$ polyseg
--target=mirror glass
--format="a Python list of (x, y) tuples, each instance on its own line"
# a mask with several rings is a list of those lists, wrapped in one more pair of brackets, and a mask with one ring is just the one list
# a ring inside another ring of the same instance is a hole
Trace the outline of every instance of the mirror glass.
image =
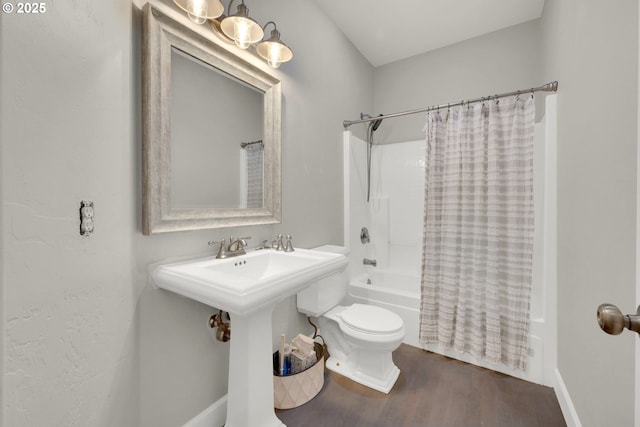
[(259, 208), (263, 206), (263, 142), (263, 93), (191, 56), (173, 48), (171, 62), (171, 170), (172, 208)]
[(236, 53), (236, 48), (228, 45), (189, 21), (187, 17), (163, 3), (146, 3), (143, 12), (142, 74), (143, 133), (142, 144), (142, 232), (148, 234), (176, 231), (279, 223), (281, 216), (281, 141), (281, 83), (266, 66), (259, 65)]

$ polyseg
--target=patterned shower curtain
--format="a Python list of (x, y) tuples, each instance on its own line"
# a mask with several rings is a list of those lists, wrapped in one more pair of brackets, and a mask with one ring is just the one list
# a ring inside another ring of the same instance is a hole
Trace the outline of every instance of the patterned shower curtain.
[(437, 343), (442, 347), (475, 356), (496, 364), (502, 363), (512, 368), (525, 370), (528, 350), (534, 221), (533, 200), (533, 143), (535, 112), (533, 95), (525, 99), (513, 98), (462, 106), (445, 111), (428, 113), (426, 126), (427, 148), (426, 160), (420, 339), (421, 344)]

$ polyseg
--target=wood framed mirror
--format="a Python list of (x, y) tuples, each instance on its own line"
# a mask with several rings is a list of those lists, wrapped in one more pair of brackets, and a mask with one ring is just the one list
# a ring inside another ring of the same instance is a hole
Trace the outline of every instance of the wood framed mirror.
[(281, 218), (281, 82), (274, 76), (237, 55), (212, 33), (208, 35), (167, 5), (147, 3), (143, 10), (142, 83), (143, 126), (142, 147), (142, 230), (145, 235), (167, 232), (279, 223)]

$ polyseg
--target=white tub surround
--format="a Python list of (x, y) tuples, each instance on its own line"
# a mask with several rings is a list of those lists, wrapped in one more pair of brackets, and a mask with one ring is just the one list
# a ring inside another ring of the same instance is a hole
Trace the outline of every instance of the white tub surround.
[[(422, 208), (424, 189), (424, 140), (373, 146), (372, 199), (370, 203), (366, 203), (365, 142), (345, 131), (344, 135), (345, 183), (345, 242), (349, 246), (351, 277), (349, 291), (344, 303), (369, 303), (392, 310), (403, 319), (406, 331), (404, 343), (421, 347), (418, 341), (420, 297), (420, 264), (422, 228)], [(526, 371), (510, 369), (503, 365), (490, 364), (464, 354), (444, 350), (435, 345), (428, 345), (426, 349), (516, 377), (548, 386), (556, 386), (557, 351), (556, 312), (556, 105), (557, 95), (547, 95), (545, 105), (545, 116), (535, 127), (534, 146), (534, 208), (535, 224), (530, 326), (529, 331), (529, 351)], [(362, 226), (368, 227), (371, 243), (361, 244), (359, 236)], [(364, 258), (377, 260), (377, 267), (363, 265)]]

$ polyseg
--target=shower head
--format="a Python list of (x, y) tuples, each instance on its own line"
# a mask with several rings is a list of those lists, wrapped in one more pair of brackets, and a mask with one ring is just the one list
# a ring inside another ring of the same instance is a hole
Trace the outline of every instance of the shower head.
[[(373, 133), (377, 130), (381, 123), (383, 119), (377, 119), (369, 122), (369, 128)], [(365, 113), (361, 113), (360, 116), (361, 120), (366, 118), (369, 119), (373, 119), (373, 116), (370, 115)], [(383, 114), (378, 115), (383, 117)]]
[[(364, 120), (365, 118), (370, 119), (367, 130), (367, 196), (367, 202), (371, 201), (370, 200), (371, 176), (371, 156), (373, 144), (373, 135), (380, 125), (383, 119), (379, 118), (374, 119), (371, 115), (363, 113), (360, 114), (361, 120)], [(384, 115), (381, 114), (377, 117), (381, 117)]]
[[(372, 130), (375, 131), (376, 131), (382, 122), (383, 119), (377, 119), (371, 122)], [(378, 115), (381, 116), (383, 116), (383, 114)]]

